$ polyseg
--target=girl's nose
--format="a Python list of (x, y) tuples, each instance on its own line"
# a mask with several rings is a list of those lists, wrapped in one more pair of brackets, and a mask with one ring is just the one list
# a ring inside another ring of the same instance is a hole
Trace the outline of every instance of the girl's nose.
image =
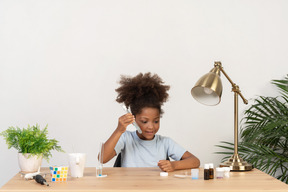
[(154, 127), (153, 123), (150, 122), (150, 124), (149, 122), (147, 128), (151, 129), (155, 128)]

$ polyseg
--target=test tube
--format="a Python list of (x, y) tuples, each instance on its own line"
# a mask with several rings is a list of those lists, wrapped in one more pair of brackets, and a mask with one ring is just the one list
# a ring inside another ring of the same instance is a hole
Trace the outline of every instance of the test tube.
[(100, 143), (99, 152), (98, 163), (96, 167), (96, 176), (98, 177), (102, 177), (103, 161), (104, 149), (104, 145), (102, 142)]

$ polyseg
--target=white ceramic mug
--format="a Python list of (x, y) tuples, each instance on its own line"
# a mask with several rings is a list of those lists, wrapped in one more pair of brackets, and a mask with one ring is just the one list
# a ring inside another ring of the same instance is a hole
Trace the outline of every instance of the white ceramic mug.
[(69, 165), (70, 169), (71, 177), (83, 177), (84, 170), (86, 161), (86, 154), (84, 153), (70, 153), (69, 156)]

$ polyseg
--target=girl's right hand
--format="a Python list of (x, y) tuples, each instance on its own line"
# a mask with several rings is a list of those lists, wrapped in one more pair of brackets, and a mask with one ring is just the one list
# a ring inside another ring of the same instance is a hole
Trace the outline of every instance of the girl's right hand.
[(127, 126), (135, 121), (135, 120), (134, 116), (130, 113), (128, 113), (122, 116), (118, 119), (118, 125), (117, 130), (121, 132), (122, 133), (124, 133), (126, 130)]

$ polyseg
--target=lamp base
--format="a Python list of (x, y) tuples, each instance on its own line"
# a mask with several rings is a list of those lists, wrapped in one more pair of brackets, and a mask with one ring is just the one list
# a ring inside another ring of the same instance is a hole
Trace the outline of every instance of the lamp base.
[(240, 158), (238, 154), (234, 155), (230, 156), (232, 157), (227, 160), (229, 161), (224, 161), (226, 162), (220, 164), (220, 167), (230, 167), (231, 171), (249, 171), (253, 169), (253, 165), (250, 164), (245, 161), (241, 158)]

